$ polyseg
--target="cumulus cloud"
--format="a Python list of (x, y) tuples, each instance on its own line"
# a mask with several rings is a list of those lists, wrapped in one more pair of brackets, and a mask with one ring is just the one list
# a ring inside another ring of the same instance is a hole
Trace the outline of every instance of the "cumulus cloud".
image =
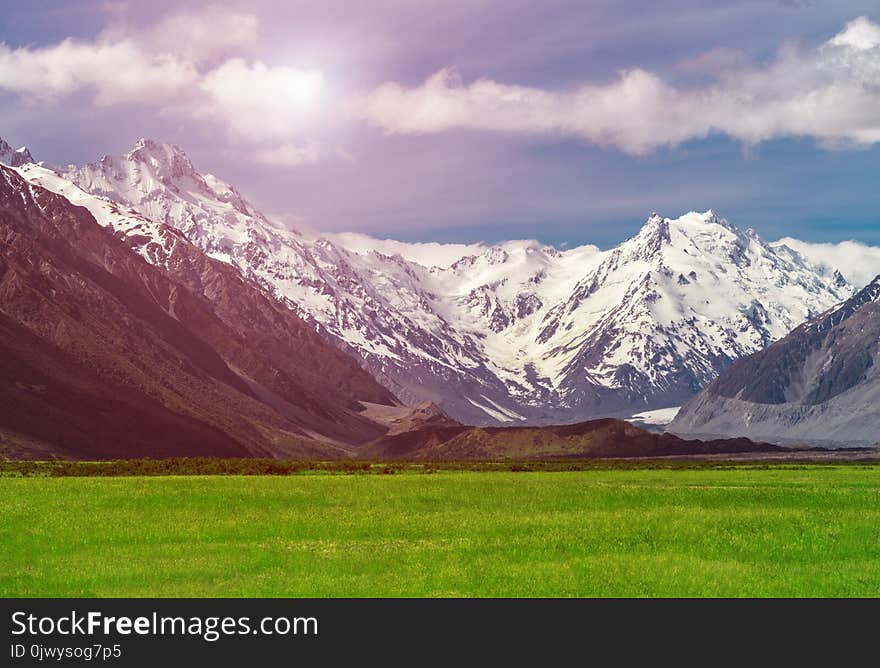
[[(75, 93), (92, 94), (96, 105), (133, 104), (151, 105), (161, 113), (205, 119), (222, 124), (238, 136), (255, 143), (274, 141), (286, 142), (274, 156), (275, 164), (303, 164), (317, 160), (320, 154), (314, 144), (302, 143), (302, 125), (325, 86), (322, 72), (283, 65), (268, 65), (259, 61), (250, 62), (231, 53), (249, 49), (258, 39), (258, 21), (255, 16), (212, 6), (197, 12), (182, 12), (165, 17), (156, 24), (134, 28), (120, 21), (104, 30), (93, 43), (68, 39), (51, 46), (12, 48), (0, 42), (0, 89), (13, 92), (30, 102), (53, 103)], [(259, 150), (253, 154), (258, 159), (268, 158), (269, 153)]]
[(165, 98), (194, 83), (198, 74), (193, 65), (167, 55), (154, 55), (146, 53), (130, 39), (113, 43), (81, 43), (69, 39), (49, 47), (33, 49), (27, 48), (12, 49), (0, 43), (0, 88), (19, 94), (33, 101), (47, 102), (83, 90), (94, 92), (96, 104), (107, 105), (122, 102), (140, 102)]
[(93, 93), (98, 105), (151, 102), (158, 107), (189, 94), (204, 77), (204, 64), (232, 50), (241, 50), (256, 42), (258, 37), (258, 19), (253, 15), (210, 6), (196, 12), (183, 12), (169, 15), (152, 25), (135, 27), (118, 21), (103, 31), (96, 40), (90, 42), (67, 39), (49, 46), (13, 48), (0, 42), (0, 88), (20, 95), (31, 101), (51, 102), (68, 95), (84, 91)]
[[(681, 72), (691, 85), (672, 84), (642, 67), (622, 71), (613, 82), (558, 91), (481, 79), (466, 84), (453, 69), (442, 69), (414, 88), (390, 81), (365, 94), (331, 103), (322, 72), (243, 57), (259, 45), (259, 23), (252, 14), (214, 7), (171, 14), (153, 25), (133, 27), (117, 22), (91, 42), (68, 39), (49, 46), (13, 48), (0, 42), (0, 88), (34, 102), (51, 103), (73, 94), (92, 94), (95, 105), (148, 104), (159, 112), (211, 122), (250, 142), (254, 159), (275, 164), (309, 164), (329, 154), (314, 143), (316, 127), (327, 120), (360, 119), (395, 134), (422, 134), (464, 129), (571, 136), (633, 154), (643, 154), (720, 132), (749, 144), (787, 136), (811, 137), (826, 147), (870, 145), (880, 141), (880, 26), (863, 17), (850, 22), (842, 31), (815, 49), (784, 46), (771, 63), (756, 63), (738, 51), (718, 49), (681, 64)], [(336, 108), (346, 109), (347, 114), (329, 115)]]
[(210, 113), (218, 114), (239, 133), (254, 139), (277, 138), (289, 137), (300, 129), (298, 123), (312, 111), (325, 86), (322, 72), (285, 66), (270, 67), (261, 62), (249, 63), (237, 58), (227, 61), (204, 76), (198, 87), (208, 95)]
[(859, 17), (847, 25), (845, 29), (828, 42), (833, 46), (851, 47), (859, 50), (865, 50), (874, 48), (880, 45), (880, 27), (871, 21), (866, 17)]
[(563, 92), (506, 84), (483, 78), (466, 85), (453, 69), (440, 70), (418, 87), (407, 88), (391, 81), (354, 100), (349, 113), (396, 134), (435, 133), (457, 128), (576, 136), (598, 145), (614, 147), (631, 154), (642, 154), (719, 132), (750, 144), (781, 137), (811, 137), (827, 147), (869, 145), (880, 141), (880, 27), (863, 16), (849, 23), (841, 32), (814, 50), (805, 51), (791, 45), (782, 48), (773, 62), (766, 64), (744, 62), (729, 55), (705, 59), (700, 65), (704, 70), (715, 62), (722, 63), (709, 83), (690, 87), (670, 85), (655, 74), (637, 67), (620, 73), (616, 81), (603, 85), (587, 85)]
[(773, 244), (783, 244), (799, 252), (811, 262), (817, 265), (837, 269), (851, 282), (858, 287), (863, 287), (872, 281), (876, 276), (880, 275), (880, 247), (867, 245), (856, 241), (846, 241), (838, 243), (813, 243), (801, 241), (797, 239), (786, 237)]

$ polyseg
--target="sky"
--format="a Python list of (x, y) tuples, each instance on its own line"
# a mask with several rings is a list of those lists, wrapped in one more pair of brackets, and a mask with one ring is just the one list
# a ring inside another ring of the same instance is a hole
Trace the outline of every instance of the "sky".
[(299, 226), (328, 231), (354, 231), (407, 241), (489, 242), (532, 237), (559, 246), (593, 243), (606, 248), (633, 234), (653, 211), (669, 216), (712, 208), (742, 228), (753, 227), (765, 238), (793, 237), (813, 242), (857, 241), (880, 244), (880, 8), (875, 1), (842, 0), (642, 1), (399, 0), (184, 2), (0, 0), (0, 136), (15, 145), (27, 144), (36, 158), (59, 164), (87, 162), (128, 151), (141, 136), (181, 145), (198, 168), (232, 183), (267, 214)]

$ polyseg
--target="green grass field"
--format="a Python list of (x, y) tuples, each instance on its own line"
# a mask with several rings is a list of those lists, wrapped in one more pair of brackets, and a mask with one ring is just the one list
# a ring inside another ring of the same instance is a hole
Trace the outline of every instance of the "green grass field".
[(429, 474), (405, 470), (395, 475), (341, 475), (126, 477), (0, 477), (0, 596), (18, 596), (880, 596), (880, 466), (816, 465), (665, 470), (577, 470), (553, 472), (441, 471)]

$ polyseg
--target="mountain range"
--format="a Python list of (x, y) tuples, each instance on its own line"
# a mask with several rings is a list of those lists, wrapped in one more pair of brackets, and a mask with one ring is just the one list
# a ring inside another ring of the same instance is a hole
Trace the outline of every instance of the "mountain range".
[[(198, 172), (180, 147), (142, 138), (129, 153), (83, 165), (51, 166), (0, 140), (5, 190), (4, 226), (19, 221), (12, 238), (21, 241), (28, 230), (28, 253), (7, 245), (0, 312), (22, 363), (34, 367), (57, 354), (78, 356), (87, 338), (107, 325), (97, 313), (114, 314), (107, 342), (142, 337), (142, 341), (93, 350), (77, 362), (144, 394), (168, 409), (171, 395), (199, 425), (216, 429), (229, 452), (286, 456), (342, 456), (365, 444), (377, 443), (406, 430), (467, 425), (534, 427), (631, 414), (684, 404), (739, 360), (766, 349), (803, 323), (861, 294), (832, 263), (807, 257), (787, 243), (769, 243), (710, 211), (671, 219), (653, 213), (636, 235), (608, 251), (589, 246), (561, 250), (532, 241), (464, 245), (408, 244), (353, 234), (321, 234), (276, 223), (219, 177)], [(138, 294), (153, 304), (144, 328), (142, 314), (99, 281), (81, 294), (68, 288), (93, 281), (93, 272), (110, 271), (125, 295)], [(55, 313), (68, 307), (91, 315), (61, 337), (44, 323), (66, 322)], [(57, 269), (50, 284), (22, 258), (30, 252)], [(179, 335), (211, 350), (204, 358), (176, 345)], [(63, 259), (55, 245), (43, 246), (47, 231), (67, 244)], [(14, 430), (21, 442), (43, 437)], [(141, 346), (157, 357), (137, 358)], [(99, 267), (80, 274), (82, 262)], [(102, 379), (92, 377), (96, 397)], [(52, 200), (53, 215), (40, 203)], [(71, 270), (68, 254), (79, 256)]]
[(765, 243), (752, 231), (742, 231), (711, 211), (670, 219), (653, 213), (637, 235), (608, 251), (590, 245), (562, 251), (533, 241), (515, 241), (489, 246), (457, 246), (429, 254), (417, 245), (384, 242), (366, 237), (303, 232), (272, 222), (234, 188), (213, 175), (198, 173), (180, 147), (143, 139), (125, 156), (106, 156), (91, 164), (53, 168), (29, 164), (19, 167), (21, 175), (88, 208), (101, 223), (126, 236), (146, 260), (166, 269), (174, 262), (160, 224), (176, 230), (210, 257), (231, 265), (315, 328), (324, 339), (358, 358), (363, 367), (406, 404), (430, 399), (456, 420), (472, 424), (551, 424), (681, 405), (739, 357), (760, 350), (812, 316), (853, 295), (854, 287), (830, 266), (811, 263), (788, 246)]

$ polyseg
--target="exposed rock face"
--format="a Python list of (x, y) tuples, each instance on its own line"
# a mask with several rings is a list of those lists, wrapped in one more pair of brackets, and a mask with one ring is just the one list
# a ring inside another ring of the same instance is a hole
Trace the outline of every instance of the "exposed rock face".
[(154, 267), (131, 249), (132, 237), (117, 238), (85, 209), (41, 187), (28, 183), (11, 169), (0, 167), (0, 405), (0, 449), (16, 456), (111, 457), (190, 455), (340, 457), (346, 445), (374, 438), (386, 429), (356, 414), (361, 399), (390, 405), (394, 399), (353, 361), (323, 341), (288, 309), (272, 302), (228, 265), (208, 258), (172, 228), (153, 230), (164, 242), (174, 272)]
[(764, 350), (741, 360), (683, 408), (669, 428), (677, 433), (742, 435), (779, 440), (796, 440), (846, 445), (872, 444), (880, 441), (880, 373), (876, 364), (880, 350), (880, 279), (879, 275), (873, 282), (844, 302), (797, 328), (787, 336)]
[(6, 141), (0, 138), (0, 163), (14, 167), (18, 167), (30, 163), (34, 161), (28, 148), (24, 146), (14, 150)]

